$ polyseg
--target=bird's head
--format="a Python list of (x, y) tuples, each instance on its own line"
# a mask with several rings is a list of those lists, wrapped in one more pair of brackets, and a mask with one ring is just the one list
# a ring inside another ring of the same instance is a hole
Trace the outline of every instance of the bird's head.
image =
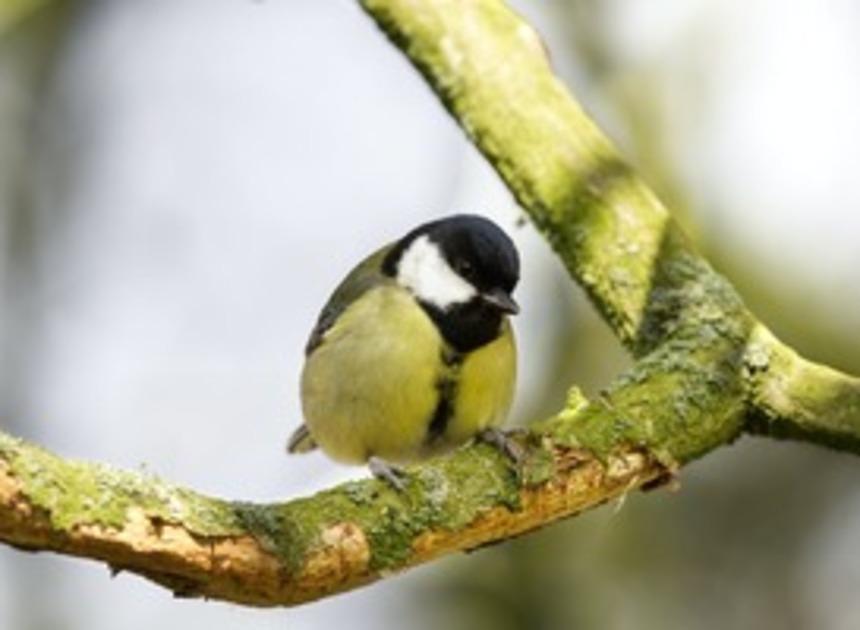
[(502, 316), (516, 314), (520, 309), (511, 295), (519, 279), (519, 257), (512, 240), (490, 220), (475, 215), (456, 215), (418, 226), (394, 245), (384, 263), (383, 270), (412, 294), (439, 326), (446, 338), (457, 346), (480, 345), (496, 337)]

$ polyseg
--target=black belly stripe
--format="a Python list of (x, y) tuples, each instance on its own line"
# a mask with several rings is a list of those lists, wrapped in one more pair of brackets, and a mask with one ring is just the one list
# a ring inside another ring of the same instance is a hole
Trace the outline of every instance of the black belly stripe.
[(453, 415), (460, 367), (463, 361), (463, 355), (445, 347), (441, 353), (442, 363), (447, 367), (436, 383), (436, 387), (438, 398), (437, 403), (429, 423), (425, 442), (431, 444), (440, 439), (444, 434)]

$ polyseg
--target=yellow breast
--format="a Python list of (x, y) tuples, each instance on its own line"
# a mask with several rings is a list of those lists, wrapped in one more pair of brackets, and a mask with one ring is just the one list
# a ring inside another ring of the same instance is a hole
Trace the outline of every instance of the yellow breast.
[(451, 372), (442, 359), (445, 344), (434, 323), (407, 292), (393, 285), (382, 285), (371, 290), (347, 308), (306, 361), (301, 382), (302, 405), (306, 424), (315, 441), (331, 458), (348, 463), (363, 463), (372, 455), (393, 462), (408, 462), (467, 441), (483, 428), (500, 424), (506, 417), (513, 395), (515, 377), (516, 353), (510, 326), (505, 322), (502, 336), (464, 357), (457, 367), (450, 417), (446, 420), (444, 433), (431, 443), (428, 439), (428, 431), (439, 402), (439, 385)]
[(446, 440), (452, 444), (459, 444), (469, 439), (485, 428), (499, 426), (506, 420), (514, 395), (516, 376), (516, 348), (513, 333), (509, 322), (504, 319), (500, 336), (491, 342), (466, 355), (460, 368), (455, 397), (454, 412), (445, 433)]

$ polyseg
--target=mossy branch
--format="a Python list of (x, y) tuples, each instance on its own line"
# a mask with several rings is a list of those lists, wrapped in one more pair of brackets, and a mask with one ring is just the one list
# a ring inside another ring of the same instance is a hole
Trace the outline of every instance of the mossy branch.
[[(315, 496), (278, 504), (260, 505), (209, 498), (145, 474), (61, 459), (35, 446), (0, 434), (0, 540), (26, 550), (47, 550), (104, 561), (115, 571), (132, 571), (170, 588), (177, 596), (214, 598), (258, 606), (293, 605), (352, 588), (456, 550), (466, 550), (522, 533), (603, 502), (665, 474), (666, 467), (641, 451), (618, 452), (601, 463), (587, 451), (530, 435), (527, 458), (519, 478), (500, 454), (485, 445), (470, 447), (412, 470), (406, 492), (396, 492), (384, 483), (371, 479), (348, 483)], [(571, 415), (550, 425), (560, 430)]]
[(744, 358), (750, 414), (748, 430), (753, 433), (776, 437), (802, 440), (860, 453), (860, 379), (805, 359), (773, 336), (764, 326), (758, 325), (754, 330)]
[(491, 448), (476, 445), (412, 469), (407, 492), (399, 494), (375, 480), (349, 483), (317, 495), (280, 504), (259, 505), (208, 498), (145, 475), (61, 459), (0, 433), (0, 540), (25, 549), (54, 551), (102, 560), (115, 569), (137, 572), (185, 596), (203, 596), (256, 605), (291, 605), (352, 588), (442, 555), (502, 540), (600, 504), (633, 489), (668, 479), (679, 466), (749, 431), (798, 438), (860, 452), (860, 384), (857, 379), (805, 360), (772, 336), (747, 310), (733, 288), (696, 253), (651, 191), (627, 165), (553, 75), (536, 33), (498, 0), (362, 0), (362, 5), (417, 67), (478, 148), (484, 153), (638, 362), (589, 404), (574, 389), (565, 408), (521, 437), (528, 456), (517, 472)]

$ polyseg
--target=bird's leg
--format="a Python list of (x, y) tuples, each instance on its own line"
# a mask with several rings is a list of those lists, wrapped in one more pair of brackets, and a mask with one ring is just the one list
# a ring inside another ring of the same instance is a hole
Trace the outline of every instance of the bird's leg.
[(495, 448), (512, 461), (515, 465), (519, 465), (524, 459), (525, 453), (521, 445), (513, 439), (512, 434), (496, 427), (488, 427), (479, 432), (476, 437), (477, 441), (485, 443)]
[(376, 478), (384, 481), (391, 485), (394, 489), (400, 492), (405, 491), (405, 482), (408, 476), (404, 469), (395, 465), (389, 463), (375, 456), (371, 456), (368, 460), (367, 465), (372, 475)]

